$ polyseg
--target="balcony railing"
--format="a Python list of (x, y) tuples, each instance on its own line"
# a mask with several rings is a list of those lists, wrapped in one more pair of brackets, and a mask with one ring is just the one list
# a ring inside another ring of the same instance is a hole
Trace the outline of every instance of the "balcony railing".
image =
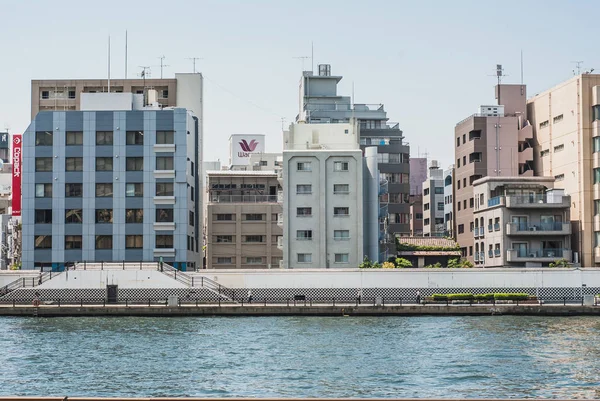
[(490, 224), (488, 226), (488, 232), (492, 232), (493, 230), (493, 226), (494, 225)]
[(379, 218), (382, 218), (387, 217), (388, 213), (388, 205), (381, 205), (379, 211)]
[(570, 225), (569, 223), (555, 222), (547, 222), (545, 223), (532, 224), (524, 223), (510, 223), (515, 227), (517, 231), (562, 231), (566, 229)]
[(532, 194), (530, 195), (508, 196), (506, 198), (506, 206), (509, 207), (532, 206), (546, 205), (550, 206), (563, 207), (570, 206), (570, 197), (561, 195), (555, 196), (549, 196), (546, 194)]
[(570, 260), (570, 255), (569, 257), (565, 257), (566, 254), (570, 253), (570, 250), (561, 248), (548, 248), (539, 250), (523, 249), (518, 249), (516, 250), (512, 249), (508, 251), (518, 258), (545, 258), (552, 259), (565, 258)]
[(500, 229), (500, 223), (495, 223), (494, 226), (494, 231), (499, 231)]
[(499, 248), (495, 248), (497, 249), (494, 249), (494, 255), (495, 257), (499, 257), (501, 252)]
[(210, 199), (212, 203), (275, 203), (279, 202), (278, 195), (212, 195)]
[(382, 180), (380, 181), (379, 190), (379, 195), (383, 195), (388, 193), (388, 180)]
[(499, 196), (489, 199), (488, 200), (488, 207), (490, 207), (498, 205), (501, 203), (501, 196)]

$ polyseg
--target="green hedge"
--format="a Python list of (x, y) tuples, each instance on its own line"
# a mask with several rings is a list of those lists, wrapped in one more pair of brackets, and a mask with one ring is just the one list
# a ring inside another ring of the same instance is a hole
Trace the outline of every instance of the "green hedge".
[(530, 296), (529, 294), (525, 293), (495, 293), (494, 296), (495, 300), (511, 300), (515, 301), (520, 300), (528, 300)]
[(448, 296), (445, 294), (434, 294), (432, 295), (433, 301), (444, 301), (448, 300)]
[(484, 294), (478, 294), (474, 295), (474, 299), (477, 300), (488, 300), (490, 301), (494, 299), (494, 294), (492, 293), (488, 293)]

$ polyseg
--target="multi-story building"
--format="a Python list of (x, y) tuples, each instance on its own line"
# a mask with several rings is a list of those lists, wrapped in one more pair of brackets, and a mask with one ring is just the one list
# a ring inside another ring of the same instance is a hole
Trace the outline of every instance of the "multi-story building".
[[(23, 268), (28, 269), (50, 266), (59, 270), (67, 263), (78, 261), (139, 261), (164, 260), (183, 270), (195, 269), (199, 262), (202, 231), (201, 182), (202, 148), (201, 121), (186, 108), (163, 108), (157, 104), (147, 105), (142, 94), (122, 93), (87, 93), (81, 95), (80, 111), (45, 111), (38, 113), (23, 135), (23, 172), (22, 191), (23, 247), (22, 258)], [(147, 90), (147, 100), (157, 97), (153, 90)], [(201, 87), (201, 75), (195, 74), (197, 87)]]
[(423, 183), (426, 181), (427, 177), (428, 168), (427, 163), (427, 158), (418, 158), (410, 157), (409, 163), (410, 171), (409, 183), (410, 187), (410, 195), (422, 195)]
[(533, 170), (533, 133), (527, 122), (526, 101), (526, 85), (512, 85), (502, 84), (496, 87), (496, 95), (499, 105), (480, 106), (479, 112), (463, 120), (456, 125), (454, 138), (456, 163), (454, 173), (454, 218), (455, 236), (461, 248), (462, 255), (473, 261), (474, 242), (472, 230), (473, 226), (473, 211), (475, 203), (473, 192), (473, 182), (485, 176), (533, 176)]
[(551, 263), (564, 258), (568, 263), (572, 261), (570, 212), (571, 198), (564, 194), (564, 189), (554, 189), (555, 178), (551, 177), (485, 177), (473, 182), (475, 202), (473, 237), (475, 241), (474, 252), (475, 264), (482, 267), (546, 267)]
[(443, 170), (439, 168), (437, 160), (432, 160), (428, 172), (428, 176), (422, 185), (423, 221), (423, 236), (428, 237), (442, 237), (445, 235), (444, 216), (445, 205), (444, 202), (444, 181)]
[(537, 94), (528, 100), (527, 113), (533, 131), (534, 143), (533, 150), (536, 174), (556, 178), (555, 187), (564, 189), (571, 197), (571, 211), (570, 215), (572, 223), (574, 260), (580, 261), (584, 267), (600, 266), (600, 75), (586, 73), (574, 77), (546, 91)]
[(386, 240), (391, 240), (395, 234), (402, 235), (409, 235), (410, 231), (409, 216), (409, 176), (410, 170), (409, 161), (410, 149), (408, 144), (403, 142), (404, 137), (398, 123), (390, 123), (383, 104), (356, 104), (350, 96), (342, 96), (337, 94), (337, 85), (343, 77), (331, 75), (331, 65), (323, 64), (318, 66), (318, 75), (313, 75), (313, 71), (304, 71), (300, 83), (299, 106), (299, 113), (296, 118), (296, 122), (317, 123), (348, 123), (353, 119), (357, 120), (360, 128), (360, 148), (364, 151), (365, 147), (376, 146), (379, 160), (378, 166), (382, 179), (388, 181), (388, 210), (389, 216), (387, 229), (390, 236)]
[(423, 236), (423, 197), (422, 193), (417, 195), (410, 195), (410, 237), (418, 237)]
[[(351, 123), (313, 124), (299, 123), (292, 124), (284, 134), (283, 167), (283, 267), (288, 268), (314, 268), (357, 267), (363, 257), (363, 159), (358, 136), (358, 125), (355, 121)], [(373, 224), (377, 231), (377, 220)]]
[(282, 153), (261, 153), (259, 154), (251, 154), (249, 160), (250, 169), (256, 171), (281, 171), (283, 164), (283, 158)]
[(278, 194), (281, 190), (276, 171), (247, 171), (222, 170), (207, 172), (208, 181), (207, 186), (208, 195), (207, 212), (207, 268), (279, 268), (283, 254), (282, 221), (282, 206)]
[[(203, 83), (201, 73), (176, 73), (175, 78), (155, 79), (113, 79), (109, 81), (105, 79), (74, 79), (52, 80), (32, 80), (31, 113), (32, 121), (39, 111), (73, 111), (81, 109), (81, 93), (130, 93), (143, 95), (142, 103), (149, 104), (156, 102), (162, 107), (183, 107), (195, 114), (202, 126), (202, 89)], [(148, 94), (149, 90), (155, 91), (151, 99)]]
[(454, 174), (454, 165), (451, 165), (448, 169), (444, 170), (443, 177), (444, 175), (444, 228), (445, 232), (444, 236), (452, 238), (455, 236), (454, 229), (454, 206), (453, 197), (454, 189), (453, 191), (454, 182), (453, 178)]

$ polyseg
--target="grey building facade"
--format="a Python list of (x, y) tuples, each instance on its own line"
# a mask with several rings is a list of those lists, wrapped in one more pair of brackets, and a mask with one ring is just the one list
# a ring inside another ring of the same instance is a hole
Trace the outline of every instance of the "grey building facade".
[(198, 118), (183, 108), (119, 111), (51, 111), (38, 113), (23, 136), (23, 179), (22, 186), (23, 244), (22, 261), (24, 269), (39, 268), (61, 270), (68, 263), (79, 261), (157, 261), (161, 259), (182, 270), (190, 270), (199, 265), (202, 229), (201, 185), (202, 145)]
[(313, 71), (304, 71), (300, 82), (299, 113), (295, 120), (310, 123), (346, 123), (354, 119), (358, 120), (359, 127), (360, 147), (363, 152), (367, 147), (376, 146), (378, 154), (378, 166), (381, 180), (388, 180), (388, 193), (381, 196), (387, 197), (383, 201), (388, 204), (388, 218), (387, 231), (389, 235), (388, 241), (392, 239), (394, 235), (410, 235), (410, 207), (409, 198), (410, 188), (409, 183), (410, 167), (409, 163), (410, 149), (407, 143), (403, 142), (404, 137), (398, 123), (390, 123), (383, 104), (357, 104), (348, 96), (340, 96), (337, 92), (337, 85), (343, 77), (331, 75), (331, 68), (329, 64), (318, 65), (318, 75), (313, 75)]

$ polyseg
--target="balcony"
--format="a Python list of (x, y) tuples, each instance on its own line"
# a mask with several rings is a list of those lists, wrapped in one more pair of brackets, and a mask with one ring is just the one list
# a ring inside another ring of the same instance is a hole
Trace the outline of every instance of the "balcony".
[(505, 204), (505, 200), (504, 197), (500, 196), (499, 196), (492, 198), (488, 199), (487, 205), (489, 206), (487, 207), (492, 207)]
[(520, 236), (527, 235), (571, 235), (571, 223), (566, 223), (556, 222), (554, 223), (540, 223), (536, 224), (520, 223), (507, 223), (506, 228), (506, 235), (516, 235)]
[(158, 257), (175, 257), (176, 252), (174, 248), (157, 248), (153, 249), (153, 255), (155, 258)]
[(278, 195), (213, 195), (209, 198), (211, 203), (278, 203), (279, 199)]
[(175, 196), (155, 196), (153, 200), (155, 205), (174, 205), (176, 202)]
[(380, 181), (379, 190), (379, 194), (380, 196), (388, 193), (388, 180), (382, 180)]
[(572, 251), (568, 249), (544, 249), (540, 250), (518, 249), (509, 249), (507, 252), (507, 262), (536, 262), (540, 263), (545, 262), (552, 262), (558, 259), (564, 258), (568, 261), (572, 261)]
[(549, 196), (546, 194), (531, 194), (533, 195), (513, 196), (507, 196), (505, 202), (507, 208), (543, 208), (547, 209), (554, 208), (570, 208), (570, 197), (561, 195), (553, 196)]
[(284, 245), (283, 244), (283, 237), (281, 236), (280, 235), (277, 239), (277, 247), (279, 250), (283, 250)]
[(497, 249), (494, 249), (494, 257), (500, 257), (501, 253), (501, 250), (499, 248), (495, 248)]
[(284, 174), (283, 169), (281, 169), (277, 171), (277, 178), (280, 183), (283, 183), (284, 178)]
[(534, 148), (530, 147), (520, 152), (518, 152), (518, 161), (521, 165), (529, 161), (533, 161), (533, 149)]
[(155, 222), (153, 225), (154, 230), (163, 231), (174, 231), (176, 227), (175, 222)]
[(174, 153), (176, 150), (176, 145), (174, 144), (154, 144), (153, 147), (155, 153), (166, 153), (164, 152)]
[(283, 203), (284, 199), (284, 195), (283, 191), (278, 191), (277, 196), (277, 202), (279, 203)]
[(474, 238), (484, 237), (485, 235), (485, 229), (482, 225), (482, 227), (475, 227), (473, 230), (473, 234)]
[(277, 225), (281, 227), (283, 226), (284, 222), (284, 218), (283, 213), (278, 213), (277, 216)]
[(500, 223), (494, 223), (494, 231), (500, 231)]
[(518, 131), (518, 139), (521, 143), (522, 142), (533, 139), (533, 129), (531, 125), (529, 125), (522, 128), (522, 129)]
[(388, 216), (388, 206), (387, 204), (385, 205), (380, 205), (379, 212), (379, 218), (384, 218)]
[(160, 178), (169, 179), (174, 179), (175, 177), (175, 170), (154, 170), (154, 178), (157, 179), (162, 179)]

